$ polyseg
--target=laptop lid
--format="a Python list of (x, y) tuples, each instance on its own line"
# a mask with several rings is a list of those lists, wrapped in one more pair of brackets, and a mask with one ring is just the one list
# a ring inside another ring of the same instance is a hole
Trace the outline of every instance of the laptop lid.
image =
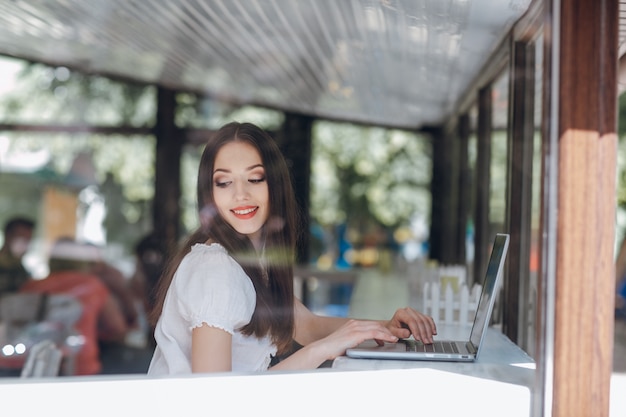
[(501, 278), (509, 243), (509, 234), (496, 234), (494, 242), (484, 278), (481, 294), (473, 323), (469, 342), (472, 347), (478, 353), (482, 341), (489, 324), (495, 302), (497, 291)]

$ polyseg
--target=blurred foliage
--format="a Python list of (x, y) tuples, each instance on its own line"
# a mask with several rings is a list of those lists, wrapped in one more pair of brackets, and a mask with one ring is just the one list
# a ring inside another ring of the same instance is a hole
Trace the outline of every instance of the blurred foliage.
[[(361, 230), (374, 224), (390, 228), (408, 224), (414, 216), (429, 217), (430, 203), (429, 185), (431, 172), (430, 143), (423, 137), (410, 132), (319, 121), (314, 124), (313, 141), (311, 215), (318, 224), (330, 226), (350, 221), (350, 225)], [(46, 181), (43, 174), (56, 178), (67, 174), (77, 154), (87, 152), (92, 158), (100, 191), (106, 198), (108, 213), (105, 223), (108, 239), (131, 249), (138, 236), (150, 230), (155, 156), (154, 138), (150, 136), (129, 136), (82, 133), (33, 133), (15, 132), (2, 135), (5, 155), (30, 155), (47, 153), (49, 160), (39, 176), (40, 181)], [(154, 87), (124, 83), (102, 77), (80, 74), (63, 67), (53, 68), (38, 64), (26, 64), (19, 73), (14, 88), (3, 96), (0, 102), (0, 119), (4, 123), (150, 127), (154, 125), (156, 110), (156, 91)], [(231, 120), (252, 122), (270, 131), (279, 130), (285, 120), (282, 112), (250, 106), (238, 107), (185, 93), (178, 93), (176, 123), (178, 127), (214, 129)], [(202, 146), (185, 146), (181, 163), (182, 196), (181, 200), (182, 224), (189, 231), (197, 226), (195, 191), (198, 167)]]
[(325, 225), (349, 222), (350, 226), (366, 230), (372, 223), (390, 228), (408, 224), (415, 214), (427, 217), (430, 210), (430, 197), (429, 188), (431, 172), (430, 143), (426, 138), (410, 132), (370, 127), (364, 127), (347, 124), (317, 121), (313, 131), (314, 141), (313, 145), (311, 215), (318, 223)]
[[(47, 155), (47, 164), (38, 170), (36, 178), (40, 181), (51, 183), (67, 176), (77, 154), (87, 153), (93, 162), (95, 178), (100, 185), (100, 191), (106, 195), (108, 212), (105, 222), (108, 239), (131, 248), (139, 236), (150, 228), (150, 202), (153, 196), (154, 160), (154, 137), (140, 135), (128, 136), (87, 133), (67, 133), (13, 132), (3, 134), (2, 141), (4, 145), (3, 154), (8, 159), (28, 158), (33, 155)], [(25, 64), (17, 75), (15, 84), (11, 90), (3, 95), (0, 105), (1, 120), (5, 123), (71, 125), (122, 126), (144, 127), (153, 125), (155, 118), (155, 88), (119, 82), (107, 78), (80, 74), (63, 67), (54, 68), (39, 64)]]
[(507, 131), (498, 130), (493, 132), (491, 144), (490, 179), (489, 218), (489, 222), (494, 225), (499, 225), (496, 227), (504, 227), (506, 215), (507, 189), (507, 176), (506, 172), (507, 168), (508, 146)]
[(618, 98), (618, 125), (617, 127), (618, 131), (618, 135), (620, 139), (626, 135), (626, 94), (620, 94)]
[(626, 210), (626, 94), (622, 94), (619, 96), (618, 107), (618, 140), (617, 167), (618, 171), (617, 186), (617, 204), (620, 209)]
[(621, 93), (618, 97), (618, 109), (617, 132), (618, 136), (617, 153), (616, 203), (617, 203), (615, 247), (616, 256), (623, 239), (626, 239), (626, 94)]
[(179, 93), (177, 96), (177, 107), (175, 123), (178, 127), (194, 128), (217, 129), (226, 123), (231, 121), (248, 122), (253, 123), (269, 131), (280, 129), (284, 121), (284, 115), (282, 112), (253, 106), (235, 106), (231, 104), (220, 102), (204, 97), (189, 93)]
[(13, 91), (4, 95), (0, 109), (4, 123), (26, 123), (41, 124), (45, 123), (66, 124), (92, 124), (102, 126), (128, 125), (137, 127), (153, 125), (155, 120), (155, 99), (156, 89), (152, 87), (115, 81), (104, 77), (83, 74), (71, 71), (64, 67), (51, 67), (40, 64), (27, 64), (17, 76), (17, 83)]

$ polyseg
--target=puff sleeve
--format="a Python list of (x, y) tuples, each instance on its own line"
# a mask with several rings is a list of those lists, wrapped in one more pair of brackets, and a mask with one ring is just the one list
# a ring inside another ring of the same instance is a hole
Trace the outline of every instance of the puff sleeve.
[(214, 244), (209, 246), (203, 245), (194, 245), (191, 251), (181, 263), (173, 281), (179, 311), (182, 317), (188, 324), (190, 330), (203, 324), (219, 328), (232, 334), (238, 329), (249, 323), (255, 308), (256, 300), (256, 295), (253, 284), (240, 266), (226, 251), (221, 245)]

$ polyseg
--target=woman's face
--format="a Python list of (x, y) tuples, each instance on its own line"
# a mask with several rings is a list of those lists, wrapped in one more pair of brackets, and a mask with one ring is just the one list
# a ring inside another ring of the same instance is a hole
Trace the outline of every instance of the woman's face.
[(7, 239), (8, 246), (11, 253), (15, 258), (21, 258), (28, 250), (30, 243), (32, 239), (33, 231), (29, 228), (18, 226), (13, 230), (11, 234)]
[(254, 146), (246, 142), (234, 141), (222, 146), (216, 156), (213, 174), (213, 194), (216, 207), (223, 218), (237, 231), (248, 236), (257, 249), (259, 249), (261, 230), (269, 215), (269, 192), (265, 174), (265, 170), (259, 153)]

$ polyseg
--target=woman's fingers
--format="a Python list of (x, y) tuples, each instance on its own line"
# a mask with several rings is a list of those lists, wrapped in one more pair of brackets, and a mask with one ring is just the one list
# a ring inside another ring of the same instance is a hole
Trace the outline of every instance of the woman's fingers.
[(360, 343), (365, 340), (374, 339), (390, 342), (394, 342), (398, 340), (398, 337), (393, 334), (390, 330), (379, 322), (368, 320), (351, 320), (344, 326), (356, 342), (356, 344)]
[(432, 317), (422, 314), (410, 308), (403, 308), (396, 311), (390, 323), (391, 326), (395, 328), (397, 334), (407, 333), (402, 329), (409, 329), (410, 332), (416, 340), (420, 340), (425, 343), (433, 343), (433, 334), (437, 334), (436, 326)]

